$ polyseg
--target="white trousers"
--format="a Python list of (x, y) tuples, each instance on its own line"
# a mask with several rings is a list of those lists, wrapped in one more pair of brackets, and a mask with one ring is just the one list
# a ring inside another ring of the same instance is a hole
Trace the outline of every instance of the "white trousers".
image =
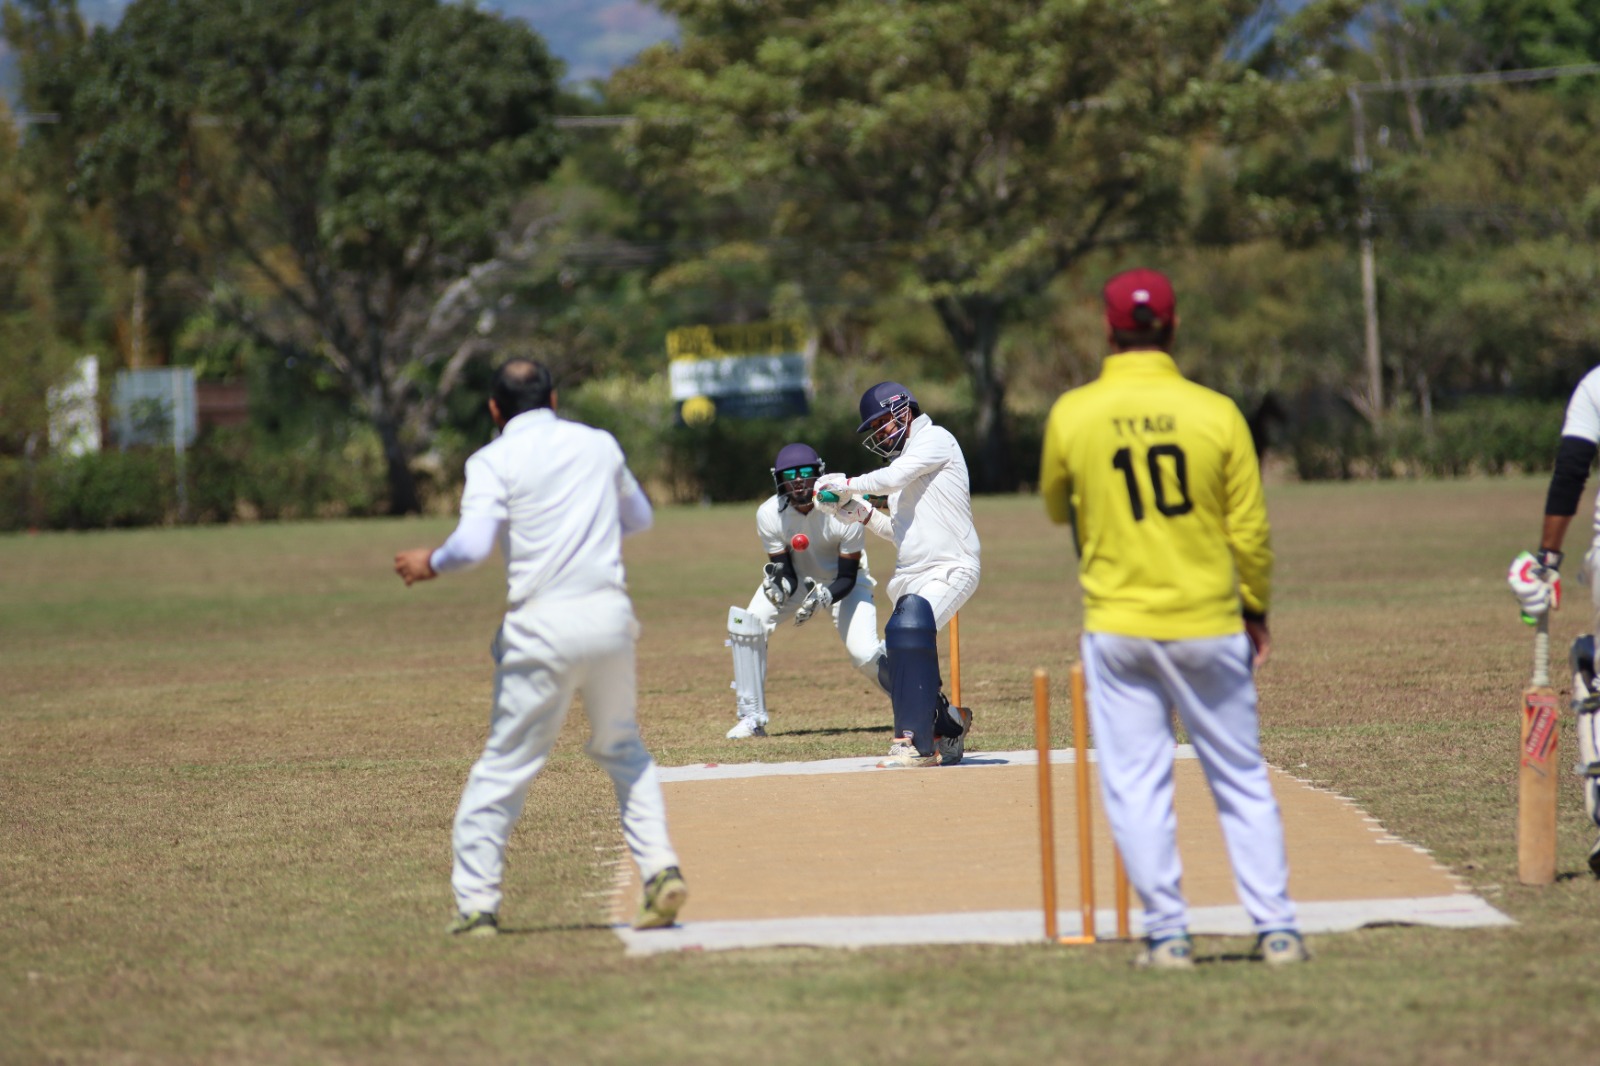
[(980, 571), (965, 567), (949, 567), (930, 572), (909, 573), (897, 570), (888, 583), (888, 596), (897, 605), (901, 597), (914, 594), (926, 599), (934, 612), (937, 630), (943, 630), (951, 619), (975, 592), (979, 583)]
[[(879, 654), (879, 641), (872, 585), (858, 581), (849, 594), (830, 608), (833, 623), (854, 667), (876, 686), (877, 682), (877, 661)], [(780, 622), (791, 620), (805, 597), (798, 592), (787, 599), (781, 608), (774, 607), (759, 587), (747, 607), (747, 613), (761, 623), (769, 641)], [(808, 624), (813, 624), (818, 620), (814, 615)]]
[(1188, 922), (1173, 803), (1173, 733), (1170, 710), (1175, 707), (1197, 753), (1217, 806), (1239, 897), (1258, 931), (1297, 928), (1296, 914), (1287, 893), (1288, 873), (1281, 817), (1260, 752), (1251, 645), (1246, 635), (1167, 642), (1086, 632), (1081, 647), (1107, 817), (1133, 885), (1144, 900), (1146, 934), (1155, 939), (1186, 931)]
[(592, 730), (586, 752), (610, 775), (617, 795), (625, 841), (643, 879), (679, 862), (668, 837), (663, 799), (655, 763), (642, 744), (636, 722), (635, 644), (639, 628), (626, 594), (612, 591), (579, 598), (530, 603), (507, 614), (493, 647), (497, 666), (488, 740), (467, 781), (454, 821), (452, 884), (459, 912), (499, 910), (505, 850), (510, 830), (520, 815), (530, 786), (546, 762), (575, 694), (581, 694)]

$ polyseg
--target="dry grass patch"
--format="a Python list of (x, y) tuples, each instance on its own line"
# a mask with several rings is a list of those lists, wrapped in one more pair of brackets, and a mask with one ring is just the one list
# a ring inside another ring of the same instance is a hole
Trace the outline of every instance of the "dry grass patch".
[[(449, 523), (384, 521), (0, 538), (0, 962), (0, 1062), (636, 1062), (852, 1060), (1219, 1062), (1472, 1062), (1589, 1057), (1600, 1000), (1600, 888), (1580, 872), (1590, 836), (1571, 777), (1562, 786), (1561, 882), (1543, 890), (1515, 885), (1511, 836), (1516, 707), (1532, 647), (1500, 579), (1509, 557), (1535, 533), (1544, 487), (1532, 480), (1275, 487), (1269, 492), (1280, 562), (1275, 659), (1262, 677), (1264, 745), (1276, 766), (1356, 799), (1396, 834), (1424, 845), (1522, 924), (1497, 932), (1382, 929), (1315, 939), (1316, 964), (1286, 975), (1240, 961), (1246, 941), (1203, 939), (1208, 964), (1189, 981), (1129, 972), (1125, 945), (1079, 950), (980, 946), (839, 952), (795, 949), (629, 960), (600, 920), (619, 839), (609, 781), (582, 756), (584, 716), (575, 713), (512, 841), (505, 919), (513, 935), (470, 945), (448, 939), (448, 822), (484, 730), (500, 578), (493, 568), (407, 591), (388, 572), (394, 549), (443, 538)], [(877, 755), (889, 734), (889, 707), (852, 669), (827, 624), (785, 629), (772, 644), (773, 737), (756, 745), (721, 739), (733, 716), (724, 628), (728, 604), (748, 602), (762, 562), (750, 507), (664, 510), (655, 530), (627, 545), (640, 619), (641, 714), (647, 742), (663, 763)], [(964, 694), (978, 714), (970, 751), (1022, 748), (1031, 742), (1030, 668), (1042, 664), (1064, 678), (1080, 625), (1070, 541), (1023, 498), (979, 501), (985, 584), (963, 615)], [(1557, 615), (1558, 648), (1588, 623), (1583, 609)], [(873, 572), (886, 579), (893, 551), (871, 542)], [(937, 845), (981, 856), (983, 840), (946, 840)]]

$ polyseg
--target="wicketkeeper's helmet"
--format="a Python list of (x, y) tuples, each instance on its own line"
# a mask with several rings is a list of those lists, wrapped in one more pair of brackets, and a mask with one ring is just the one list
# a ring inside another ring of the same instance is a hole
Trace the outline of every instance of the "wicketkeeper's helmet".
[(777, 454), (771, 471), (776, 489), (780, 497), (780, 509), (789, 504), (804, 505), (812, 503), (813, 486), (817, 478), (826, 471), (825, 464), (816, 451), (807, 444), (797, 442), (785, 445)]
[[(860, 401), (860, 413), (862, 420), (856, 432), (868, 434), (863, 443), (867, 449), (885, 458), (893, 458), (903, 449), (912, 419), (920, 415), (920, 408), (910, 390), (897, 382), (887, 381), (874, 385), (865, 392)], [(903, 417), (903, 412), (909, 412), (909, 417)]]

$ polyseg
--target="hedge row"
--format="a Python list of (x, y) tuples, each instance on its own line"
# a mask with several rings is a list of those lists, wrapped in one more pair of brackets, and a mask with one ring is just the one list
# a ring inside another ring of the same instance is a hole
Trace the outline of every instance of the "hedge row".
[(1293, 461), (1294, 471), (1303, 481), (1354, 478), (1460, 477), (1548, 471), (1552, 466), (1564, 415), (1564, 406), (1559, 403), (1501, 398), (1473, 398), (1436, 414), (1430, 421), (1413, 412), (1392, 413), (1379, 431), (1362, 421), (1316, 422), (1292, 431), (1284, 449)]
[(312, 441), (291, 449), (272, 445), (247, 430), (223, 430), (208, 435), (184, 456), (181, 482), (177, 457), (167, 449), (108, 451), (79, 457), (53, 456), (37, 462), (0, 457), (0, 529), (96, 529), (198, 522), (372, 515), (383, 512), (385, 501), (382, 459), (375, 446), (358, 436), (337, 445)]

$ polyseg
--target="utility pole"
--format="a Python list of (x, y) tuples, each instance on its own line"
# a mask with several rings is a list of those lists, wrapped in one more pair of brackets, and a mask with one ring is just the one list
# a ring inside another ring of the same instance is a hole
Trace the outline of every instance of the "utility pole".
[(1377, 304), (1375, 250), (1373, 236), (1373, 216), (1370, 185), (1367, 176), (1370, 170), (1370, 159), (1366, 150), (1365, 117), (1360, 85), (1355, 85), (1348, 90), (1353, 112), (1355, 155), (1354, 166), (1360, 190), (1360, 211), (1358, 217), (1362, 295), (1364, 312), (1364, 345), (1367, 376), (1367, 397), (1370, 417), (1376, 422), (1384, 410), (1382, 364)]
[(1367, 375), (1367, 399), (1370, 405), (1370, 417), (1376, 422), (1383, 413), (1382, 355), (1378, 320), (1373, 208), (1369, 178), (1371, 163), (1366, 144), (1363, 94), (1394, 93), (1412, 93), (1421, 89), (1452, 89), (1475, 85), (1529, 82), (1600, 74), (1600, 62), (1562, 66), (1353, 83), (1347, 90), (1353, 113), (1354, 143), (1354, 168), (1360, 188), (1360, 212), (1358, 218), (1364, 315), (1365, 359)]

